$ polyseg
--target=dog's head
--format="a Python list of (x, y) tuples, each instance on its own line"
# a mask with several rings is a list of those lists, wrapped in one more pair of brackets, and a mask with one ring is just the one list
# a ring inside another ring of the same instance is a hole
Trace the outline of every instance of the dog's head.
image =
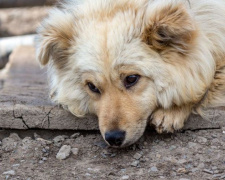
[(75, 116), (82, 116), (88, 113), (95, 113), (99, 119), (99, 128), (106, 142), (113, 146), (122, 147), (132, 144), (140, 138), (144, 131), (150, 115), (157, 107), (169, 108), (174, 105), (198, 101), (206, 87), (205, 82), (210, 77), (202, 72), (210, 69), (210, 65), (202, 65), (198, 55), (192, 55), (204, 53), (196, 48), (198, 33), (197, 29), (190, 15), (187, 11), (185, 5), (171, 1), (149, 1), (145, 0), (137, 1), (124, 0), (96, 1), (87, 0), (83, 2), (79, 1), (53, 10), (39, 29), (37, 52), (37, 57), (42, 65), (49, 64), (49, 70), (53, 99), (67, 107)]

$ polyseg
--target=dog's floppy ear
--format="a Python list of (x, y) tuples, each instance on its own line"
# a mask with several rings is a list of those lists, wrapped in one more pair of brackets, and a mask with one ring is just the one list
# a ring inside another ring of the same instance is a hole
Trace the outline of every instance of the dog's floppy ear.
[(54, 16), (51, 16), (42, 22), (42, 23), (38, 30), (37, 29), (38, 34), (36, 38), (36, 56), (41, 65), (46, 65), (49, 61), (51, 59), (56, 62), (59, 66), (64, 64), (65, 58), (67, 57), (68, 49), (74, 37), (74, 32), (73, 34), (74, 29), (74, 25), (72, 15), (68, 13), (66, 13), (57, 9), (51, 12), (54, 13)]
[(164, 50), (172, 49), (184, 54), (187, 52), (192, 45), (196, 37), (197, 29), (191, 17), (185, 8), (183, 4), (170, 0), (165, 1), (156, 1), (152, 5), (150, 4), (146, 11), (145, 28), (143, 35), (143, 39), (150, 47), (155, 49), (160, 52)]

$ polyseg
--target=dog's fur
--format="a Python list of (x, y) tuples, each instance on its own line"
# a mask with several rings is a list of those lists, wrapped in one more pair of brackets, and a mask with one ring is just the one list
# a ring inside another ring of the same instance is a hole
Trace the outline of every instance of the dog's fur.
[[(43, 66), (48, 64), (52, 99), (68, 108), (76, 116), (83, 116), (88, 113), (92, 113), (98, 116), (100, 130), (103, 136), (109, 131), (118, 129), (126, 132), (126, 136), (122, 146), (130, 145), (140, 138), (147, 126), (149, 115), (158, 132), (171, 132), (182, 128), (190, 113), (195, 109), (220, 103), (223, 98), (225, 87), (225, 0), (219, 0), (87, 0), (72, 0), (53, 9), (44, 21), (38, 31), (37, 46), (37, 58)], [(124, 78), (137, 73), (141, 77), (136, 85), (128, 89), (124, 88)], [(92, 92), (87, 85), (88, 81), (92, 83), (100, 90), (101, 94)]]

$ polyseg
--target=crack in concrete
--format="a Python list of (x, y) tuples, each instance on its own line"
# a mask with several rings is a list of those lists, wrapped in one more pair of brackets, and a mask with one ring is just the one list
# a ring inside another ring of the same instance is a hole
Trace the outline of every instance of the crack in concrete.
[(16, 119), (21, 119), (23, 123), (27, 128), (27, 129), (31, 129), (30, 128), (26, 123), (25, 120), (24, 120), (22, 115), (17, 117), (15, 114), (15, 111), (13, 107), (13, 117)]
[(191, 129), (187, 129), (183, 130), (183, 132), (188, 131), (196, 131), (209, 130), (218, 130), (223, 128), (220, 127), (214, 127), (210, 128), (201, 128)]
[(47, 117), (48, 124), (47, 127), (48, 129), (50, 126), (50, 117), (49, 116), (51, 112), (55, 107), (53, 107), (53, 109), (52, 107), (43, 119), (42, 122), (42, 126), (41, 127), (43, 128), (45, 122), (46, 122), (45, 118)]

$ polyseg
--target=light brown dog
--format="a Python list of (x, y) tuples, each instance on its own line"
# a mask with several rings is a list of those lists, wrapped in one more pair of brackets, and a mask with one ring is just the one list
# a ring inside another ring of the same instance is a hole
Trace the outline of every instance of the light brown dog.
[(154, 124), (158, 132), (171, 132), (182, 128), (186, 119), (194, 109), (221, 103), (225, 88), (225, 0), (219, 0), (85, 0), (73, 0), (61, 5), (50, 12), (49, 17), (45, 19), (38, 31), (37, 46), (37, 58), (43, 66), (48, 64), (52, 99), (68, 108), (76, 116), (83, 116), (88, 113), (96, 114), (99, 119), (99, 127), (102, 135), (108, 144), (118, 147), (128, 146), (138, 140), (142, 135), (148, 123), (149, 116), (151, 116), (150, 123)]

